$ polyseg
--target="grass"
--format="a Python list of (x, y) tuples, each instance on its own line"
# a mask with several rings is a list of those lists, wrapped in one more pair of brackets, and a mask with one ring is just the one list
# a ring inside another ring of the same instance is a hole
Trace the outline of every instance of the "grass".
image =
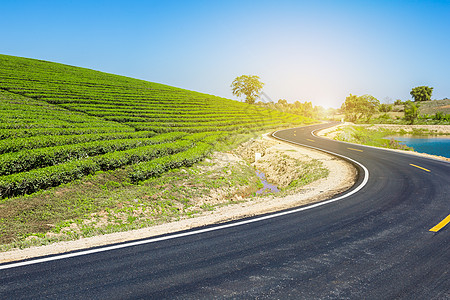
[(299, 177), (291, 182), (288, 187), (287, 191), (292, 192), (292, 189), (296, 191), (300, 188), (315, 181), (328, 176), (329, 174), (329, 170), (323, 166), (323, 163), (316, 159), (312, 159), (307, 163), (298, 163), (298, 167), (300, 168), (301, 172)]

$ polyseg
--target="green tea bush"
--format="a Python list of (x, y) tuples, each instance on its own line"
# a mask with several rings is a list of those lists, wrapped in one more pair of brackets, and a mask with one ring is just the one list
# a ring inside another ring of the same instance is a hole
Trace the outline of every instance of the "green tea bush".
[(10, 197), (19, 195), (32, 193), (42, 189), (55, 186), (81, 178), (86, 175), (93, 174), (98, 171), (102, 171), (114, 169), (133, 164), (158, 158), (187, 150), (193, 146), (193, 142), (181, 140), (176, 142), (148, 146), (124, 151), (109, 153), (105, 155), (80, 160), (76, 160), (63, 164), (56, 165), (44, 168), (36, 169), (26, 172), (4, 176), (0, 176), (0, 198)]
[(169, 156), (159, 158), (148, 162), (140, 163), (134, 166), (132, 172), (130, 172), (129, 176), (132, 182), (137, 182), (148, 179), (152, 177), (156, 177), (171, 169), (177, 168), (185, 166), (190, 166), (206, 157), (212, 150), (212, 146), (205, 143), (200, 142), (194, 147), (186, 151)]
[(14, 152), (0, 155), (0, 176), (12, 174), (49, 166), (73, 160), (97, 156), (116, 151), (123, 151), (129, 149), (171, 141), (182, 138), (187, 133), (173, 132), (174, 133), (165, 134), (154, 137), (142, 139), (123, 139), (103, 141), (98, 141), (71, 145), (67, 145)]

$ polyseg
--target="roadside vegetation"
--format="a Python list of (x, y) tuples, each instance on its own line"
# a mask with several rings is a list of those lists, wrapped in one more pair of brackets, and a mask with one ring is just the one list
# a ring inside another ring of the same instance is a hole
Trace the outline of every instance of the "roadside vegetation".
[(427, 128), (421, 128), (411, 127), (406, 129), (404, 128), (392, 127), (386, 128), (380, 127), (383, 125), (366, 125), (360, 124), (356, 125), (340, 126), (332, 130), (325, 133), (324, 136), (335, 139), (335, 140), (366, 145), (379, 147), (412, 151), (414, 149), (398, 142), (393, 138), (389, 138), (392, 136), (399, 136), (403, 135), (412, 136), (432, 136), (445, 135), (449, 133), (442, 133), (436, 130)]

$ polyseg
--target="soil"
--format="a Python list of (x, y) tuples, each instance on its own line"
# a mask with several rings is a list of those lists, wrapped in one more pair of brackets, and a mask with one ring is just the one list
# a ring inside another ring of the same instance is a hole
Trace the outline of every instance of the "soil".
[[(298, 164), (292, 164), (293, 159), (304, 163), (313, 159), (320, 161), (329, 172), (327, 177), (315, 181), (301, 188), (293, 194), (285, 196), (279, 196), (275, 194), (247, 199), (237, 196), (234, 200), (235, 204), (217, 207), (214, 211), (207, 211), (193, 218), (188, 218), (178, 221), (126, 232), (115, 233), (65, 242), (61, 242), (49, 245), (16, 250), (0, 253), (0, 262), (5, 262), (19, 260), (100, 246), (156, 236), (211, 224), (215, 224), (299, 206), (325, 200), (350, 188), (355, 182), (357, 174), (356, 169), (349, 163), (328, 154), (315, 150), (278, 141), (271, 138), (267, 135), (263, 135), (261, 139), (251, 141), (241, 146), (232, 153), (216, 153), (211, 159), (215, 167), (221, 167), (235, 163), (240, 163), (243, 159), (249, 161), (257, 168), (264, 170), (268, 180), (282, 186), (288, 185), (293, 179), (290, 174), (298, 168)], [(212, 191), (208, 197), (196, 200), (198, 206), (204, 203), (219, 203), (225, 200), (227, 194), (219, 191)], [(286, 163), (279, 163), (284, 158)]]

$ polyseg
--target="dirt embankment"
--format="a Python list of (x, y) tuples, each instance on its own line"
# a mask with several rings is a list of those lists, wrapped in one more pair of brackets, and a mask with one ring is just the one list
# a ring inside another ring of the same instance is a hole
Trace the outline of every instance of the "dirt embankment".
[[(304, 171), (301, 166), (307, 165), (313, 161), (327, 171), (328, 176), (314, 181), (297, 189), (291, 189), (291, 194), (283, 193), (245, 199), (240, 197), (235, 199), (237, 203), (216, 207), (214, 211), (207, 211), (193, 218), (188, 218), (178, 221), (127, 232), (114, 233), (105, 235), (65, 242), (60, 242), (55, 244), (0, 253), (0, 262), (12, 261), (105, 245), (150, 237), (211, 224), (219, 223), (307, 204), (327, 199), (350, 188), (354, 183), (357, 175), (356, 170), (351, 164), (319, 151), (280, 142), (265, 135), (260, 139), (251, 141), (237, 149), (232, 153), (217, 153), (211, 157), (211, 165), (218, 167), (226, 167), (246, 160), (265, 172), (269, 181), (283, 187), (287, 186)], [(223, 193), (215, 191), (203, 199), (197, 199), (197, 205), (204, 203), (220, 203), (225, 201), (230, 202)], [(260, 153), (262, 158), (254, 160), (260, 156), (254, 153)]]

